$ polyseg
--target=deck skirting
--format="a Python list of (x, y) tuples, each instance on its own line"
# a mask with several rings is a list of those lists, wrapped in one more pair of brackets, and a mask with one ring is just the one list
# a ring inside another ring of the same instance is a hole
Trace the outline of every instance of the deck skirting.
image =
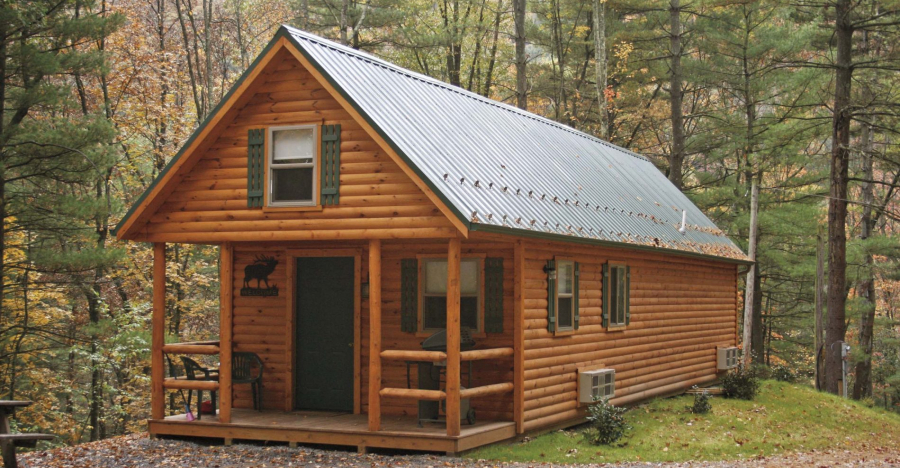
[(233, 409), (231, 423), (220, 423), (215, 416), (207, 415), (199, 420), (187, 421), (183, 415), (170, 416), (164, 419), (152, 419), (148, 421), (150, 434), (154, 436), (180, 436), (280, 442), (342, 446), (354, 446), (362, 450), (369, 448), (379, 448), (457, 453), (515, 437), (515, 424), (511, 422), (487, 421), (470, 426), (463, 424), (460, 436), (447, 436), (445, 426), (438, 424), (427, 424), (420, 428), (413, 417), (384, 417), (382, 431), (369, 431), (367, 427), (367, 415), (361, 415), (309, 412), (259, 412), (241, 409)]

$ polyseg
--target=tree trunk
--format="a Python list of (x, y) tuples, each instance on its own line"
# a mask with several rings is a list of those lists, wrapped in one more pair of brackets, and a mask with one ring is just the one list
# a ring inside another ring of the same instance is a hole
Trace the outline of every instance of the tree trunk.
[[(852, 399), (859, 400), (872, 395), (872, 383), (871, 378), (874, 324), (876, 313), (876, 303), (874, 273), (874, 257), (868, 250), (865, 255), (865, 267), (862, 272), (863, 277), (856, 287), (858, 296), (866, 303), (860, 318), (859, 335), (859, 345), (862, 351), (862, 359), (856, 363)], [(863, 149), (864, 179), (867, 181), (862, 184), (863, 206), (862, 216), (860, 221), (861, 229), (859, 237), (863, 243), (871, 236), (875, 226), (873, 214), (874, 194), (874, 164), (872, 141), (873, 132), (869, 125), (864, 125), (861, 137)]]
[(593, 0), (593, 28), (595, 55), (596, 71), (596, 85), (598, 100), (598, 113), (600, 124), (600, 138), (605, 139), (609, 139), (608, 119), (608, 109), (606, 92), (607, 84), (607, 74), (606, 29), (605, 0)]
[[(743, 327), (743, 360), (745, 366), (749, 366), (751, 359), (751, 349), (753, 321), (753, 313), (755, 301), (756, 287), (756, 274), (757, 268), (754, 267), (749, 270), (746, 280), (746, 288)], [(759, 183), (758, 176), (754, 176), (752, 180), (751, 197), (750, 226), (748, 256), (751, 261), (756, 261), (758, 210), (759, 200)]]
[(517, 107), (527, 111), (527, 94), (526, 57), (526, 39), (525, 22), (526, 0), (513, 0), (515, 27), (515, 44), (516, 66), (516, 91)]
[(682, 52), (682, 29), (680, 0), (670, 0), (670, 52), (671, 56), (670, 79), (670, 104), (672, 135), (671, 148), (669, 158), (669, 167), (668, 178), (675, 186), (681, 189), (683, 185), (683, 166), (685, 155), (685, 140), (683, 122), (683, 101), (682, 66), (681, 62)]
[[(752, 323), (751, 344), (751, 348), (752, 355), (759, 356), (764, 356), (764, 333), (765, 327), (762, 312), (763, 294), (761, 290), (761, 277), (758, 262), (753, 268), (755, 269), (754, 278), (755, 282), (754, 289), (753, 314)], [(757, 237), (757, 246), (760, 240)]]
[(345, 45), (345, 46), (349, 45), (348, 36), (348, 20), (349, 0), (342, 0), (340, 14), (340, 26), (339, 24), (341, 44)]
[(846, 237), (847, 197), (851, 111), (850, 106), (852, 75), (851, 51), (853, 29), (850, 15), (851, 5), (850, 0), (837, 0), (836, 5), (835, 36), (836, 47), (835, 74), (835, 87), (830, 179), (831, 184), (830, 191), (828, 217), (828, 268), (827, 315), (825, 345), (826, 367), (826, 391), (835, 394), (839, 394), (842, 375), (842, 362), (841, 353), (837, 343), (845, 341), (846, 325)]
[(817, 235), (815, 296), (815, 357), (815, 382), (817, 391), (825, 389), (825, 360), (823, 352), (824, 350), (824, 319), (823, 312), (824, 308), (825, 282), (824, 266), (825, 248), (824, 237), (820, 231)]

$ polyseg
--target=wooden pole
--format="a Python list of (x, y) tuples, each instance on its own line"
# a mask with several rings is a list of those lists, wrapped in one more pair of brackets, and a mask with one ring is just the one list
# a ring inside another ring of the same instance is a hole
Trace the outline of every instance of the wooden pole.
[(381, 242), (378, 238), (369, 241), (369, 289), (370, 341), (369, 360), (368, 427), (370, 431), (379, 431), (381, 427), (380, 393), (382, 384), (381, 359), (381, 342), (382, 338), (381, 325), (381, 298), (382, 294), (381, 277)]
[(514, 249), (514, 352), (514, 419), (518, 434), (524, 433), (524, 413), (525, 355), (524, 339), (525, 329), (525, 248), (522, 240), (517, 240)]
[(165, 418), (165, 397), (163, 385), (165, 375), (163, 349), (165, 342), (165, 310), (166, 288), (166, 243), (154, 243), (153, 248), (153, 305), (151, 323), (152, 330), (151, 347), (151, 418), (156, 420)]
[(447, 338), (446, 397), (446, 408), (447, 436), (458, 436), (460, 432), (460, 332), (460, 260), (461, 242), (459, 238), (452, 238), (449, 243), (447, 266), (448, 270), (447, 283), (447, 315), (446, 334)]
[(233, 303), (233, 247), (231, 243), (225, 243), (220, 248), (220, 334), (219, 357), (220, 364), (219, 371), (219, 423), (230, 423), (233, 400), (232, 389)]

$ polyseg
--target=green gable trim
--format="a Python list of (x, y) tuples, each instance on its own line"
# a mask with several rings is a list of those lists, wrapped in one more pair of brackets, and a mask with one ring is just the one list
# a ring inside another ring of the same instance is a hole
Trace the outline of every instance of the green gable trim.
[(113, 235), (118, 235), (119, 230), (134, 214), (138, 206), (142, 204), (159, 183), (167, 174), (175, 163), (183, 156), (187, 148), (191, 146), (197, 138), (235, 93), (240, 86), (282, 37), (291, 37), (285, 28), (281, 27), (272, 39), (246, 70), (242, 74), (225, 95), (180, 148), (178, 152), (166, 165), (150, 185), (132, 205), (113, 230)]
[(295, 48), (326, 80), (362, 117), (416, 175), (458, 219), (467, 229), (471, 229), (473, 223), (451, 202), (444, 192), (439, 189), (427, 176), (374, 121), (362, 108), (304, 48), (283, 25), (279, 30), (278, 34), (286, 37)]

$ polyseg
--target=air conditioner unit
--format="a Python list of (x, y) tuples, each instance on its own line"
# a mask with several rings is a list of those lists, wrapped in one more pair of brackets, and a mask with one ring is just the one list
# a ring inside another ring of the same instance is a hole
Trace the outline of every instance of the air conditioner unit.
[(607, 399), (613, 398), (615, 394), (615, 369), (599, 369), (595, 370), (583, 371), (579, 373), (579, 389), (578, 393), (579, 397), (579, 402), (589, 404), (604, 398)]
[(726, 370), (734, 368), (738, 365), (739, 353), (739, 348), (735, 347), (726, 347), (722, 348), (717, 348), (717, 370)]

